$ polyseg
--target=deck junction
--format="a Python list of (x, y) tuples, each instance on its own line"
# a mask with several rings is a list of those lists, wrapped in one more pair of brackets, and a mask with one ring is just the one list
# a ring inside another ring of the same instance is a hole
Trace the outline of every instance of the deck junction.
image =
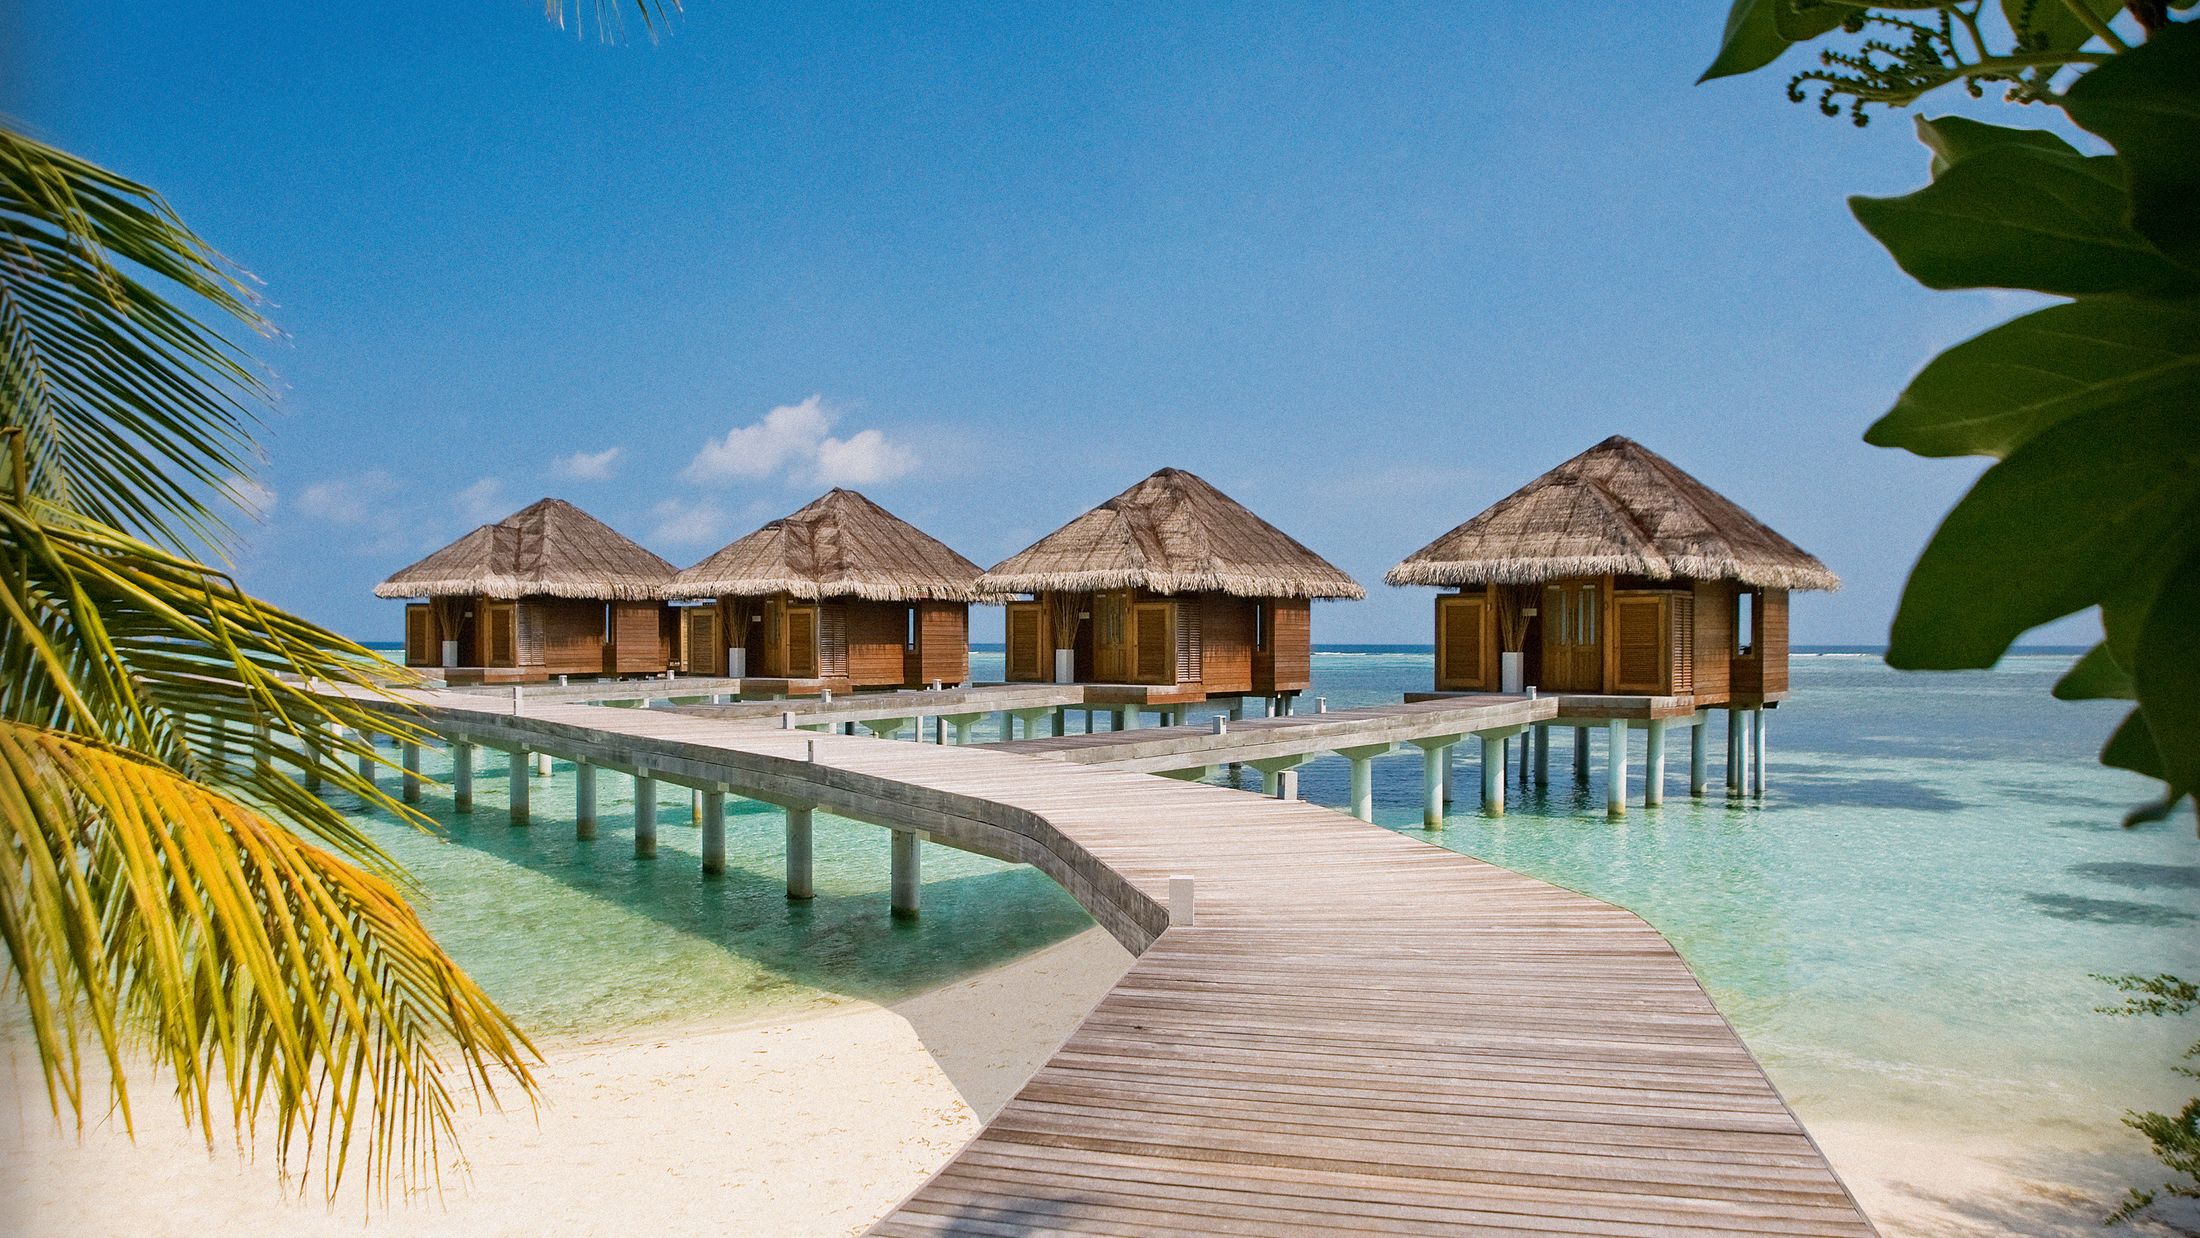
[[(1206, 1233), (1872, 1234), (1872, 1229), (1816, 1147), (1674, 950), (1628, 912), (1304, 802), (1143, 775), (1403, 745), (1428, 753), (1479, 736), (1487, 744), (1589, 722), (1627, 726), (1656, 720), (1600, 718), (1550, 698), (1469, 696), (1366, 709), (965, 744), (939, 742), (963, 713), (1081, 709), (1058, 688), (974, 689), (647, 709), (600, 704), (607, 695), (719, 696), (725, 684), (633, 682), (572, 688), (600, 702), (504, 692), (405, 691), (387, 703), (452, 745), (454, 806), (471, 811), (475, 755), (485, 749), (506, 758), (512, 824), (528, 824), (528, 791), (546, 755), (573, 763), (579, 833), (596, 833), (594, 784), (604, 769), (636, 779), (635, 853), (655, 854), (657, 782), (695, 793), (704, 873), (723, 871), (729, 794), (784, 808), (788, 897), (812, 898), (810, 835), (817, 810), (892, 830), (890, 903), (899, 915), (917, 914), (924, 841), (1040, 867), (1138, 959), (1060, 1049), (967, 1147), (875, 1227), (877, 1234)], [(925, 743), (880, 743), (871, 724), (904, 718)], [(399, 761), (408, 799), (427, 793), (415, 747)]]

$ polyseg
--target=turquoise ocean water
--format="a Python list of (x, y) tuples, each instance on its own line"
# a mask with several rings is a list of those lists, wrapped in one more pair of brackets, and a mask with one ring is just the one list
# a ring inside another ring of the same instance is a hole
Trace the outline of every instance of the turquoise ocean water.
[[(1417, 754), (1376, 763), (1377, 820), (1393, 829), (1630, 907), (1667, 934), (1806, 1120), (1853, 1119), (2000, 1137), (2043, 1150), (2129, 1144), (2115, 1119), (2125, 1107), (2174, 1105), (2188, 1092), (2168, 1069), (2200, 1030), (2165, 1020), (2111, 1020), (2092, 1011), (2112, 997), (2091, 972), (2200, 972), (2200, 849), (2189, 820), (2130, 832), (2117, 823), (2146, 785), (2092, 761), (2118, 709), (2047, 698), (2067, 655), (2015, 655), (1990, 673), (1897, 675), (1868, 653), (1797, 655), (1792, 699), (1770, 716), (1771, 788), (1763, 802), (1731, 807), (1721, 794), (1696, 802), (1685, 795), (1685, 742), (1674, 745), (1668, 804), (1653, 812), (1635, 804), (1624, 822), (1606, 820), (1600, 759), (1586, 785), (1572, 781), (1563, 730), (1554, 741), (1550, 787), (1521, 787), (1514, 764), (1507, 818), (1486, 821), (1465, 801), (1441, 832), (1420, 829)], [(665, 791), (659, 858), (632, 859), (630, 786), (606, 776), (599, 837), (579, 843), (571, 831), (571, 780), (536, 781), (532, 828), (506, 824), (501, 776), (478, 779), (478, 812), (458, 818), (434, 789), (425, 804), (450, 830), (445, 843), (380, 824), (378, 833), (421, 879), (429, 921), (455, 955), (534, 1032), (611, 1037), (651, 1025), (757, 1016), (840, 997), (890, 1001), (1063, 939), (1091, 923), (1069, 897), (1035, 871), (927, 846), (923, 920), (897, 925), (886, 914), (886, 833), (819, 816), (814, 903), (790, 904), (782, 897), (780, 816), (758, 804), (732, 804), (726, 878), (702, 880), (684, 792)], [(1317, 653), (1314, 690), (1336, 707), (1391, 701), (1431, 679), (1425, 650)], [(1302, 795), (1335, 806), (1346, 800), (1346, 765), (1331, 758), (1304, 767)], [(999, 654), (978, 654), (975, 676), (997, 677)]]

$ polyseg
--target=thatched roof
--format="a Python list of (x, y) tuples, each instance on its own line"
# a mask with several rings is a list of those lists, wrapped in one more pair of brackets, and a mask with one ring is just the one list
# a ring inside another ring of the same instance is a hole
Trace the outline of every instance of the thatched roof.
[(668, 562), (571, 504), (547, 497), (498, 522), (483, 525), (418, 562), (391, 575), (374, 588), (377, 596), (394, 598), (480, 596), (503, 599), (536, 596), (615, 600), (657, 599), (676, 569)]
[(980, 579), (980, 587), (997, 593), (1087, 592), (1119, 588), (1143, 588), (1162, 595), (1214, 591), (1248, 597), (1363, 599), (1365, 591), (1347, 575), (1194, 474), (1171, 468), (1159, 471), (991, 569)]
[(1525, 584), (1564, 577), (1610, 573), (1665, 579), (1735, 580), (1752, 586), (1807, 590), (1835, 590), (1841, 582), (1821, 562), (1667, 460), (1625, 437), (1615, 436), (1565, 462), (1413, 554), (1385, 574), (1391, 585)]
[(855, 491), (836, 488), (789, 516), (771, 522), (678, 574), (662, 594), (669, 597), (765, 596), (785, 592), (804, 599), (851, 597), (882, 601), (973, 600), (980, 570), (975, 563)]

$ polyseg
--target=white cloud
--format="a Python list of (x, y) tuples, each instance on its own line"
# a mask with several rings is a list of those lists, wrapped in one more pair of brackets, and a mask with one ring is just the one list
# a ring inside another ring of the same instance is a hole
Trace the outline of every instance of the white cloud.
[(595, 452), (580, 451), (554, 461), (551, 467), (552, 474), (569, 480), (588, 481), (606, 480), (612, 476), (615, 464), (624, 450), (617, 445)]
[(278, 499), (277, 492), (265, 484), (250, 478), (240, 476), (232, 479), (229, 487), (230, 495), (239, 506), (255, 520), (264, 520), (276, 510)]
[(302, 489), (296, 499), (296, 509), (307, 516), (335, 524), (349, 526), (364, 525), (376, 519), (384, 509), (383, 501), (397, 489), (397, 481), (384, 471), (376, 469), (346, 477), (315, 482)]
[(648, 537), (651, 542), (670, 547), (715, 546), (721, 539), (726, 515), (714, 500), (691, 501), (680, 499), (666, 499), (653, 506), (650, 513), (654, 523)]
[(890, 480), (912, 471), (916, 463), (913, 453), (901, 445), (891, 442), (878, 429), (865, 429), (845, 439), (828, 438), (819, 444), (814, 475), (819, 485), (868, 485)]
[(763, 478), (782, 473), (790, 484), (867, 484), (891, 479), (911, 471), (917, 463), (912, 452), (877, 429), (863, 429), (842, 438), (830, 434), (841, 413), (814, 394), (799, 403), (774, 407), (759, 422), (730, 429), (723, 438), (708, 440), (682, 474), (689, 481), (708, 483)]
[(484, 477), (461, 489), (452, 496), (452, 505), (463, 517), (476, 523), (486, 523), (507, 514), (501, 481), (493, 477)]

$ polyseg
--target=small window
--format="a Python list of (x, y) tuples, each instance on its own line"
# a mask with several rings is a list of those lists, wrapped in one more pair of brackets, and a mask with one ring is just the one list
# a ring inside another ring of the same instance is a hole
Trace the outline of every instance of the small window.
[(1579, 589), (1576, 616), (1578, 624), (1578, 637), (1576, 643), (1582, 645), (1594, 645), (1597, 639), (1597, 604), (1598, 586), (1586, 585)]
[(918, 612), (916, 607), (912, 605), (907, 608), (905, 613), (906, 621), (905, 648), (912, 650), (918, 647)]
[(1755, 655), (1757, 643), (1756, 620), (1756, 592), (1752, 590), (1742, 590), (1737, 592), (1734, 630), (1735, 634), (1735, 652), (1737, 656), (1747, 657)]

